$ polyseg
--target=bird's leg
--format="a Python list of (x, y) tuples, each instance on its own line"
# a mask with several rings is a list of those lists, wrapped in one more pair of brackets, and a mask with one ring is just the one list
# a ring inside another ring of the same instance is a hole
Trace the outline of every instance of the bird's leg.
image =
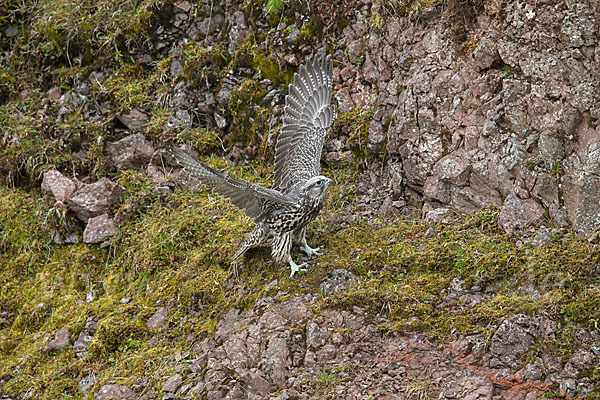
[(304, 267), (308, 264), (304, 263), (299, 265), (294, 262), (290, 254), (292, 238), (292, 232), (286, 232), (282, 234), (274, 237), (271, 244), (272, 248), (272, 252), (271, 253), (274, 259), (278, 262), (283, 262), (287, 261), (291, 268), (290, 279), (297, 273), (295, 272), (304, 271), (303, 267)]
[(230, 277), (234, 277), (235, 279), (239, 279), (239, 273), (240, 267), (242, 264), (240, 260), (238, 259), (234, 260), (233, 260), (231, 264), (231, 268)]
[(292, 279), (296, 272), (305, 272), (306, 270), (304, 267), (308, 264), (304, 263), (303, 263), (299, 265), (294, 262), (291, 257), (290, 255), (288, 258), (288, 259), (291, 269), (290, 279)]
[(320, 249), (319, 247), (315, 248), (311, 248), (307, 243), (305, 239), (302, 244), (301, 249), (302, 250), (308, 255), (310, 256), (313, 255), (323, 255), (323, 253), (319, 251)]
[(303, 227), (299, 230), (294, 231), (294, 241), (300, 245), (301, 250), (305, 252), (308, 256), (317, 255), (323, 255), (319, 252), (320, 248), (311, 248), (307, 243), (305, 235), (306, 227)]
[(307, 243), (304, 232), (303, 233), (300, 243), (301, 245), (301, 250), (303, 250), (308, 256), (317, 255), (323, 255), (323, 253), (319, 251), (320, 249), (319, 247), (315, 248), (311, 248)]

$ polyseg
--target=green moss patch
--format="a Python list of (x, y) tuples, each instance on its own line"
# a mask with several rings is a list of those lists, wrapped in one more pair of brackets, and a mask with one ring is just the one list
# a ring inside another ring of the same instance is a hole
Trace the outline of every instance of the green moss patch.
[(254, 80), (248, 80), (243, 83), (231, 93), (230, 101), (227, 107), (227, 114), (231, 116), (235, 124), (229, 136), (230, 144), (240, 143), (249, 146), (260, 146), (263, 141), (269, 133), (268, 122), (272, 115), (272, 109), (266, 102), (264, 98), (267, 92), (263, 86), (258, 82)]
[(369, 124), (372, 120), (376, 110), (370, 108), (360, 107), (356, 107), (348, 112), (338, 115), (337, 119), (335, 120), (330, 133), (331, 136), (336, 137), (343, 134), (349, 136), (346, 145), (352, 152), (357, 162), (365, 160), (367, 156), (367, 147), (369, 131)]
[(28, 51), (34, 52), (52, 60), (59, 58), (68, 62), (73, 55), (81, 54), (85, 63), (97, 61), (98, 55), (113, 57), (117, 60), (124, 58), (145, 39), (146, 31), (153, 13), (163, 2), (155, 0), (137, 1), (132, 0), (89, 2), (74, 2), (63, 0), (54, 1), (44, 0), (35, 5), (35, 10), (24, 10), (30, 14), (30, 31), (26, 31), (25, 45)]

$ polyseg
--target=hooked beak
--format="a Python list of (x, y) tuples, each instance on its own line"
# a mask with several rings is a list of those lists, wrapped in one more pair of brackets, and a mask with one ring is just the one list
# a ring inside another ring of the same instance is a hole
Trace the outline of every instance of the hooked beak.
[(333, 180), (328, 178), (327, 177), (326, 184), (327, 188), (329, 186), (333, 183)]

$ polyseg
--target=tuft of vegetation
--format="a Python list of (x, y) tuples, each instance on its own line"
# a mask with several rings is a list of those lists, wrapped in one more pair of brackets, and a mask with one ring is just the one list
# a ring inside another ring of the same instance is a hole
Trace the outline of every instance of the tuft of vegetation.
[(427, 377), (419, 375), (412, 378), (406, 383), (405, 392), (409, 398), (417, 400), (430, 400), (430, 393), (432, 390), (433, 383), (431, 379)]
[(263, 142), (263, 135), (269, 131), (268, 123), (272, 115), (271, 109), (265, 102), (266, 89), (258, 82), (254, 80), (248, 80), (243, 83), (231, 93), (227, 111), (234, 121), (234, 127), (230, 135), (230, 141), (233, 143), (241, 143), (246, 146), (259, 145)]
[(183, 72), (183, 77), (192, 83), (195, 87), (205, 87), (213, 89), (217, 86), (222, 77), (221, 74), (228, 65), (230, 61), (227, 53), (221, 48), (217, 46), (210, 49), (204, 47), (194, 42), (189, 42), (183, 46), (183, 55), (184, 59)]
[(276, 15), (280, 13), (283, 9), (284, 8), (284, 4), (283, 0), (268, 0), (266, 6), (267, 13), (271, 14), (272, 15)]
[(113, 110), (120, 113), (126, 113), (136, 108), (152, 108), (159, 105), (160, 100), (172, 91), (171, 82), (167, 77), (170, 62), (162, 61), (157, 64), (156, 68), (147, 73), (140, 65), (129, 63), (125, 63), (117, 68), (103, 81), (92, 84), (91, 88), (92, 94), (99, 98), (109, 99), (114, 106)]
[[(443, 3), (443, 0), (381, 0), (381, 8), (389, 14), (407, 17), (414, 19), (419, 17), (423, 10), (433, 7)], [(375, 17), (375, 22), (382, 17)], [(374, 25), (377, 29), (377, 24)]]

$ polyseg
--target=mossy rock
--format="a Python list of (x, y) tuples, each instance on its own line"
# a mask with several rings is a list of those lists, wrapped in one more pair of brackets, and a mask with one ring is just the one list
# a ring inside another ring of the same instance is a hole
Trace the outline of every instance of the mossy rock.
[(256, 42), (256, 38), (252, 37), (242, 45), (236, 52), (232, 61), (232, 68), (250, 68), (256, 71), (255, 79), (267, 79), (277, 85), (288, 84), (292, 82), (294, 70), (288, 68), (278, 60), (274, 59), (261, 50)]
[(264, 133), (268, 131), (268, 127), (267, 123), (273, 113), (266, 103), (265, 96), (267, 93), (266, 89), (258, 82), (254, 80), (247, 80), (231, 93), (229, 103), (226, 109), (228, 114), (234, 121), (233, 128), (230, 134), (229, 143), (234, 144), (239, 142), (245, 145), (260, 144)]
[(119, 313), (103, 319), (98, 322), (97, 330), (93, 340), (89, 346), (90, 353), (94, 355), (100, 355), (117, 351), (122, 350), (133, 341), (139, 341), (147, 334), (148, 330), (143, 322), (135, 316), (128, 315), (127, 313)]
[(183, 56), (184, 60), (183, 71), (183, 76), (191, 82), (196, 87), (214, 88), (225, 74), (225, 70), (229, 63), (229, 58), (228, 53), (219, 47), (215, 47), (208, 49), (201, 46), (194, 42), (191, 42), (183, 46)]
[(351, 111), (344, 113), (338, 115), (331, 129), (330, 136), (337, 137), (344, 135), (348, 137), (346, 145), (352, 152), (357, 162), (365, 160), (367, 156), (367, 149), (369, 130), (369, 125), (373, 118), (375, 111), (374, 109), (360, 107), (356, 107)]

